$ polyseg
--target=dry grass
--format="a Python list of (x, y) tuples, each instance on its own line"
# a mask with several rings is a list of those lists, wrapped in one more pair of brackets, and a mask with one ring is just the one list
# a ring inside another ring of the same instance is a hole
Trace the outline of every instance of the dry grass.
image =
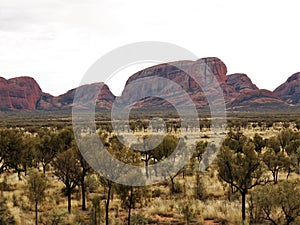
[[(175, 178), (175, 182), (183, 187), (183, 193), (171, 195), (167, 181), (166, 183), (151, 186), (148, 191), (152, 193), (152, 198), (144, 201), (142, 205), (133, 210), (133, 215), (140, 215), (152, 222), (154, 224), (173, 224), (184, 223), (186, 212), (194, 219), (192, 220), (202, 223), (207, 218), (225, 220), (232, 224), (241, 225), (241, 206), (239, 198), (230, 202), (226, 197), (226, 189), (222, 183), (218, 180), (217, 172), (213, 164), (209, 170), (203, 173), (201, 177), (208, 195), (208, 199), (204, 202), (194, 198), (196, 181), (195, 176), (185, 176), (184, 179), (181, 175)], [(102, 195), (105, 193), (103, 188), (99, 187), (96, 193), (90, 193), (87, 197), (87, 201), (88, 211), (84, 212), (81, 211), (81, 197), (79, 192), (72, 195), (72, 215), (67, 214), (67, 199), (62, 193), (63, 184), (54, 177), (50, 171), (46, 174), (50, 181), (49, 189), (47, 191), (47, 197), (44, 202), (40, 204), (39, 210), (39, 214), (42, 219), (47, 220), (56, 217), (61, 217), (64, 219), (63, 224), (88, 224), (90, 210), (91, 208), (91, 199), (97, 195)], [(25, 179), (19, 181), (16, 174), (11, 174), (7, 176), (7, 182), (11, 190), (1, 192), (1, 197), (8, 198), (8, 206), (11, 212), (19, 225), (29, 225), (34, 224), (34, 210), (25, 193)], [(111, 202), (110, 207), (110, 224), (123, 224), (127, 215), (127, 211), (121, 208), (121, 203), (116, 194), (114, 194), (114, 198)], [(262, 131), (258, 128), (253, 129), (243, 130), (244, 134), (249, 137), (253, 137), (256, 132), (265, 138), (277, 135), (279, 131), (275, 129), (271, 129)], [(101, 200), (101, 223), (104, 223), (104, 208), (105, 200)], [(298, 175), (292, 174), (289, 179), (293, 180), (300, 179)], [(286, 175), (282, 172), (279, 179), (285, 179)], [(145, 133), (139, 133), (134, 135), (142, 137)], [(196, 139), (200, 135), (194, 135), (190, 140)], [(4, 179), (3, 174), (0, 178), (1, 183)]]

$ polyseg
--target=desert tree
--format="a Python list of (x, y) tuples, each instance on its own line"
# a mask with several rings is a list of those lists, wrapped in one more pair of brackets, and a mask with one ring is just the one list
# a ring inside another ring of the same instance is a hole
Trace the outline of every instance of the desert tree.
[(194, 157), (197, 158), (198, 162), (200, 163), (202, 159), (202, 157), (207, 147), (208, 143), (207, 141), (198, 141), (196, 145), (196, 147), (194, 153)]
[(65, 193), (68, 198), (68, 212), (71, 213), (71, 195), (73, 191), (77, 186), (80, 182), (80, 173), (81, 169), (80, 162), (78, 159), (76, 150), (72, 148), (68, 150), (58, 154), (52, 162), (52, 164), (54, 168), (54, 175), (56, 176), (64, 183), (65, 187)]
[[(184, 141), (173, 135), (166, 135), (164, 139), (162, 141), (153, 151), (153, 156), (158, 162), (167, 158), (168, 158), (168, 161), (165, 161), (164, 166), (163, 165), (161, 169), (162, 169), (161, 174), (162, 175), (169, 178), (171, 183), (171, 194), (175, 193), (176, 192), (175, 187), (175, 179), (180, 173), (184, 173), (185, 168), (182, 165), (181, 169), (177, 170), (178, 171), (173, 171), (173, 169), (176, 163), (176, 158), (180, 158), (181, 157), (185, 154), (186, 146)], [(171, 155), (176, 148), (178, 149), (178, 150), (177, 154), (175, 154)]]
[(299, 183), (295, 182), (287, 181), (282, 181), (276, 185), (272, 185), (268, 184), (255, 189), (251, 194), (249, 203), (250, 207), (250, 221), (252, 225), (254, 223), (265, 224), (265, 222), (275, 225), (284, 225), (299, 224), (300, 220), (300, 189)]
[(130, 225), (131, 221), (131, 212), (136, 206), (136, 204), (140, 202), (142, 198), (143, 192), (142, 187), (137, 187), (129, 186), (118, 184), (116, 187), (117, 192), (120, 197), (122, 204), (123, 208), (127, 209), (128, 211), (127, 220), (127, 224)]
[[(75, 156), (76, 159), (79, 164), (80, 170), (78, 170), (79, 184), (81, 188), (81, 190), (82, 210), (86, 210), (86, 181), (85, 183), (86, 178), (89, 174), (93, 172), (93, 170), (92, 168), (87, 162), (83, 156), (80, 151), (80, 149), (75, 141), (73, 141), (70, 149), (73, 149)], [(86, 142), (90, 140), (86, 137), (84, 137), (82, 138), (85, 139), (77, 144), (81, 144), (82, 142), (82, 141)]]
[(21, 179), (20, 172), (21, 174), (22, 168), (22, 159), (25, 148), (23, 140), (23, 134), (20, 130), (14, 129), (1, 129), (0, 132), (0, 174), (4, 172), (6, 170), (13, 169), (18, 172), (18, 176), (20, 180)]
[(34, 204), (35, 208), (35, 224), (38, 225), (38, 204), (40, 204), (45, 198), (45, 192), (47, 188), (47, 180), (44, 174), (40, 174), (37, 170), (31, 170), (27, 179), (27, 194), (30, 201)]
[(231, 128), (228, 133), (226, 138), (225, 139), (223, 143), (223, 145), (227, 146), (231, 149), (237, 152), (242, 152), (242, 149), (244, 145), (247, 140), (247, 138), (239, 128), (238, 128), (235, 130)]
[[(130, 225), (131, 223), (131, 217), (132, 209), (134, 209), (139, 202), (140, 204), (142, 200), (146, 195), (146, 187), (139, 187), (129, 186), (117, 183), (116, 182), (115, 187), (116, 191), (120, 198), (122, 203), (122, 207), (128, 210), (127, 220), (127, 224)], [(133, 171), (128, 171), (126, 177), (121, 177), (120, 180), (121, 181), (125, 178), (129, 183), (131, 179), (134, 182), (135, 179), (144, 179), (142, 178), (137, 178), (135, 172)]]
[(145, 163), (145, 167), (146, 177), (148, 178), (150, 177), (149, 170), (149, 166), (150, 162), (155, 160), (156, 159), (158, 159), (158, 152), (162, 149), (156, 148), (159, 143), (160, 145), (160, 141), (164, 139), (163, 136), (159, 135), (155, 135), (149, 136), (150, 135), (145, 135), (141, 137), (142, 142), (133, 144), (131, 146), (132, 149), (140, 151), (142, 157), (141, 160)]
[[(275, 139), (276, 141), (276, 146), (273, 144), (272, 148), (275, 149), (276, 147), (276, 152), (282, 152), (282, 154), (289, 156), (285, 158), (285, 165), (284, 169), (286, 170), (287, 174), (287, 180), (289, 177), (290, 173), (294, 171), (296, 168), (296, 162), (295, 158), (297, 154), (297, 150), (300, 146), (300, 137), (298, 132), (294, 132), (293, 130), (289, 129), (283, 129), (276, 137), (270, 138), (270, 140)], [(269, 142), (268, 140), (268, 145), (270, 145)]]
[(43, 168), (43, 172), (45, 175), (47, 165), (49, 165), (56, 155), (61, 149), (61, 141), (56, 131), (50, 130), (46, 129), (48, 130), (40, 130), (40, 131), (37, 136), (36, 147), (36, 157), (37, 161), (41, 163)]
[(21, 160), (22, 168), (25, 174), (26, 177), (28, 169), (34, 166), (35, 153), (35, 142), (36, 138), (31, 134), (25, 134), (23, 138), (23, 140), (24, 148), (22, 152), (22, 156)]
[[(131, 211), (142, 198), (142, 187), (137, 187), (122, 185), (125, 183), (134, 183), (138, 180), (143, 183), (142, 178), (137, 175), (134, 169), (124, 167), (122, 164), (118, 164), (119, 165), (113, 167), (114, 173), (109, 173), (112, 177), (108, 180), (112, 180), (117, 181), (113, 185), (119, 196), (122, 202), (122, 206), (128, 210), (128, 214), (127, 221), (128, 225), (130, 225), (131, 219)], [(142, 161), (141, 160), (141, 155), (137, 152), (125, 146), (119, 141), (117, 141), (115, 137), (110, 139), (110, 145), (108, 149), (113, 156), (128, 165), (129, 164), (134, 166), (141, 165)], [(120, 176), (122, 170), (122, 173), (126, 172), (126, 176)], [(112, 168), (110, 164), (107, 164), (109, 170)], [(107, 181), (109, 185), (112, 185), (111, 181)], [(107, 207), (106, 211), (109, 209)]]
[(281, 150), (280, 143), (277, 137), (272, 137), (267, 140), (266, 141), (266, 147), (272, 149), (275, 153), (279, 153)]
[[(101, 167), (101, 173), (99, 177), (100, 182), (104, 188), (106, 193), (105, 210), (105, 223), (109, 225), (109, 208), (111, 200), (112, 192), (115, 188), (116, 184), (114, 181), (121, 179), (127, 179), (120, 175), (126, 173), (124, 166), (126, 164), (115, 163), (117, 159), (126, 163), (136, 164), (140, 162), (140, 155), (123, 145), (121, 141), (118, 140), (123, 138), (113, 135), (109, 135), (105, 132), (100, 132), (97, 137), (93, 134), (87, 135), (84, 137), (85, 141), (81, 142), (83, 149), (93, 149), (93, 153), (88, 151), (84, 152), (85, 157), (89, 158), (93, 163), (95, 168)], [(107, 152), (98, 147), (96, 141), (100, 138), (106, 149), (110, 154), (104, 154)]]
[(285, 148), (293, 138), (293, 131), (289, 129), (283, 129), (278, 135), (277, 137), (279, 142), (282, 149), (286, 149)]
[(258, 134), (256, 132), (253, 138), (253, 141), (255, 145), (255, 150), (260, 153), (265, 146), (266, 146), (266, 141)]
[(241, 195), (242, 199), (242, 220), (245, 221), (246, 219), (246, 196), (249, 190), (256, 186), (266, 182), (267, 181), (265, 176), (263, 176), (264, 173), (262, 164), (257, 152), (255, 151), (255, 147), (254, 143), (250, 141), (246, 141), (243, 146), (241, 150), (237, 151), (238, 149), (233, 150), (226, 146), (222, 146), (217, 160), (218, 173), (219, 179), (227, 183), (231, 186), (237, 189)]
[(57, 134), (57, 138), (59, 142), (60, 146), (60, 151), (65, 151), (74, 146), (74, 140), (75, 140), (73, 131), (71, 127), (66, 127), (58, 131)]
[(266, 165), (269, 171), (272, 173), (274, 185), (275, 184), (278, 182), (278, 177), (280, 170), (282, 170), (289, 167), (290, 163), (290, 161), (288, 157), (281, 151), (277, 152), (272, 148), (269, 148), (264, 152), (263, 157), (263, 161)]

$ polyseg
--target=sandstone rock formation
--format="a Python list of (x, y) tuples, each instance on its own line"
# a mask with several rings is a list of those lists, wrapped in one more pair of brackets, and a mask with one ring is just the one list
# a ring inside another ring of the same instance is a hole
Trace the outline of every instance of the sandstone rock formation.
[(42, 93), (42, 90), (34, 79), (30, 77), (20, 77), (14, 78), (7, 80), (1, 77), (0, 78), (0, 110), (3, 111), (26, 110), (32, 110), (36, 109), (36, 104)]
[[(82, 103), (85, 104), (93, 99), (92, 95), (96, 92), (92, 89), (96, 87), (102, 88), (101, 89), (100, 93), (97, 92), (97, 98), (96, 103), (95, 102), (91, 102), (91, 104), (95, 104), (97, 109), (98, 108), (104, 108), (108, 109), (111, 108), (114, 101), (115, 97), (111, 92), (108, 87), (108, 86), (103, 83), (93, 83), (95, 84), (85, 85), (78, 88), (83, 89), (85, 89), (81, 91), (84, 92), (84, 96), (81, 96), (85, 99), (80, 99), (84, 102)], [(73, 106), (73, 102), (74, 98), (77, 88), (68, 91), (66, 93), (56, 97), (52, 96), (53, 95), (43, 93), (40, 98), (37, 104), (37, 109), (49, 110), (60, 109), (69, 109)]]
[(289, 77), (286, 82), (281, 85), (274, 90), (274, 94), (279, 98), (286, 102), (286, 103), (295, 105), (300, 103), (300, 72), (298, 72)]
[[(187, 60), (162, 64), (150, 67), (134, 74), (129, 78), (123, 91), (122, 95), (116, 98), (110, 91), (108, 86), (102, 83), (96, 83), (82, 86), (71, 90), (59, 96), (52, 96), (51, 94), (43, 93), (36, 81), (32, 78), (28, 77), (19, 77), (7, 80), (0, 77), (0, 111), (37, 110), (52, 110), (71, 109), (73, 105), (74, 96), (77, 90), (83, 90), (81, 102), (77, 103), (82, 107), (88, 107), (96, 105), (96, 108), (101, 108), (110, 109), (115, 101), (116, 105), (124, 104), (136, 107), (181, 107), (186, 108), (192, 106), (199, 108), (209, 106), (210, 104), (217, 105), (225, 101), (227, 109), (242, 109), (255, 108), (259, 106), (263, 107), (282, 108), (300, 104), (300, 72), (293, 75), (283, 84), (276, 88), (274, 92), (259, 89), (246, 74), (239, 73), (227, 75), (227, 67), (221, 60), (215, 57), (211, 57), (192, 61)], [(100, 88), (101, 92), (94, 92)]]
[[(271, 92), (266, 90), (260, 90), (250, 79), (246, 74), (238, 74), (226, 75), (227, 71), (226, 65), (219, 59), (215, 58), (206, 58), (195, 61), (183, 61), (160, 65), (151, 67), (144, 70), (140, 71), (129, 78), (122, 94), (122, 100), (133, 104), (137, 101), (136, 106), (140, 107), (144, 106), (148, 107), (152, 105), (161, 106), (169, 106), (171, 102), (175, 102), (177, 106), (181, 106), (186, 107), (191, 105), (182, 91), (188, 94), (194, 105), (198, 108), (207, 106), (210, 104), (218, 104), (224, 100), (228, 108), (250, 107), (255, 105), (263, 104), (280, 105), (284, 104), (280, 99)], [(176, 87), (172, 87), (172, 81), (179, 85)], [(212, 76), (216, 78), (217, 82), (213, 82)], [(183, 72), (180, 68), (184, 68)], [(194, 77), (192, 79), (190, 75)], [(162, 100), (167, 99), (167, 101)]]

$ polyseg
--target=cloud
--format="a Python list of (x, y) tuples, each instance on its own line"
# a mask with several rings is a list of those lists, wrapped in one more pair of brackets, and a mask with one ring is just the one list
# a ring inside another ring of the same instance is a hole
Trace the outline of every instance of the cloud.
[[(246, 72), (259, 87), (272, 89), (285, 80), (291, 73), (299, 71), (298, 56), (300, 49), (298, 42), (300, 37), (297, 27), (298, 3), (292, 0), (287, 3), (280, 1), (253, 1), (249, 2), (233, 0), (224, 1), (218, 0), (205, 1), (201, 0), (180, 1), (176, 0), (153, 1), (127, 0), (25, 0), (0, 0), (0, 76), (11, 77), (21, 75), (34, 76), (42, 86), (43, 90), (55, 94), (61, 94), (79, 83), (81, 78), (90, 65), (103, 55), (117, 47), (137, 41), (153, 40), (170, 42), (186, 48), (201, 57), (212, 56), (220, 57), (227, 65), (230, 73), (235, 72)], [(271, 75), (273, 82), (269, 82)]]

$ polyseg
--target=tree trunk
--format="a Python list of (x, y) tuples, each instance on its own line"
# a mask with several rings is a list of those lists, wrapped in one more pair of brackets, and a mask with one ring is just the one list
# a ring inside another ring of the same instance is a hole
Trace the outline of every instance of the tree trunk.
[(18, 180), (21, 181), (22, 180), (21, 177), (21, 170), (17, 169), (18, 176)]
[(71, 191), (68, 191), (68, 195), (67, 193), (68, 199), (68, 213), (71, 214)]
[(106, 203), (106, 225), (110, 224), (109, 223), (109, 210), (110, 198), (112, 185), (110, 183), (108, 186), (107, 200)]
[(246, 219), (246, 193), (244, 192), (240, 193), (242, 194), (242, 221), (244, 222)]
[(47, 173), (46, 172), (46, 164), (44, 164), (42, 165), (43, 169), (43, 174)]
[(130, 190), (130, 197), (129, 201), (128, 216), (128, 225), (130, 225), (131, 213), (131, 209), (133, 201), (133, 187), (131, 187)]
[(174, 178), (170, 177), (171, 183), (171, 193), (174, 194), (175, 192), (175, 187)]
[(148, 169), (149, 161), (150, 157), (146, 154), (145, 164), (146, 176), (148, 179), (149, 177), (149, 167)]
[(38, 225), (38, 203), (36, 200), (35, 205), (35, 224)]
[(84, 175), (81, 180), (81, 185), (82, 191), (81, 189), (82, 193), (82, 210), (85, 211), (86, 209), (86, 191), (85, 182)]
[(25, 163), (24, 168), (24, 175), (27, 176), (27, 165)]
[(274, 184), (277, 184), (278, 180), (278, 175), (279, 171), (277, 170), (276, 169), (273, 173)]

